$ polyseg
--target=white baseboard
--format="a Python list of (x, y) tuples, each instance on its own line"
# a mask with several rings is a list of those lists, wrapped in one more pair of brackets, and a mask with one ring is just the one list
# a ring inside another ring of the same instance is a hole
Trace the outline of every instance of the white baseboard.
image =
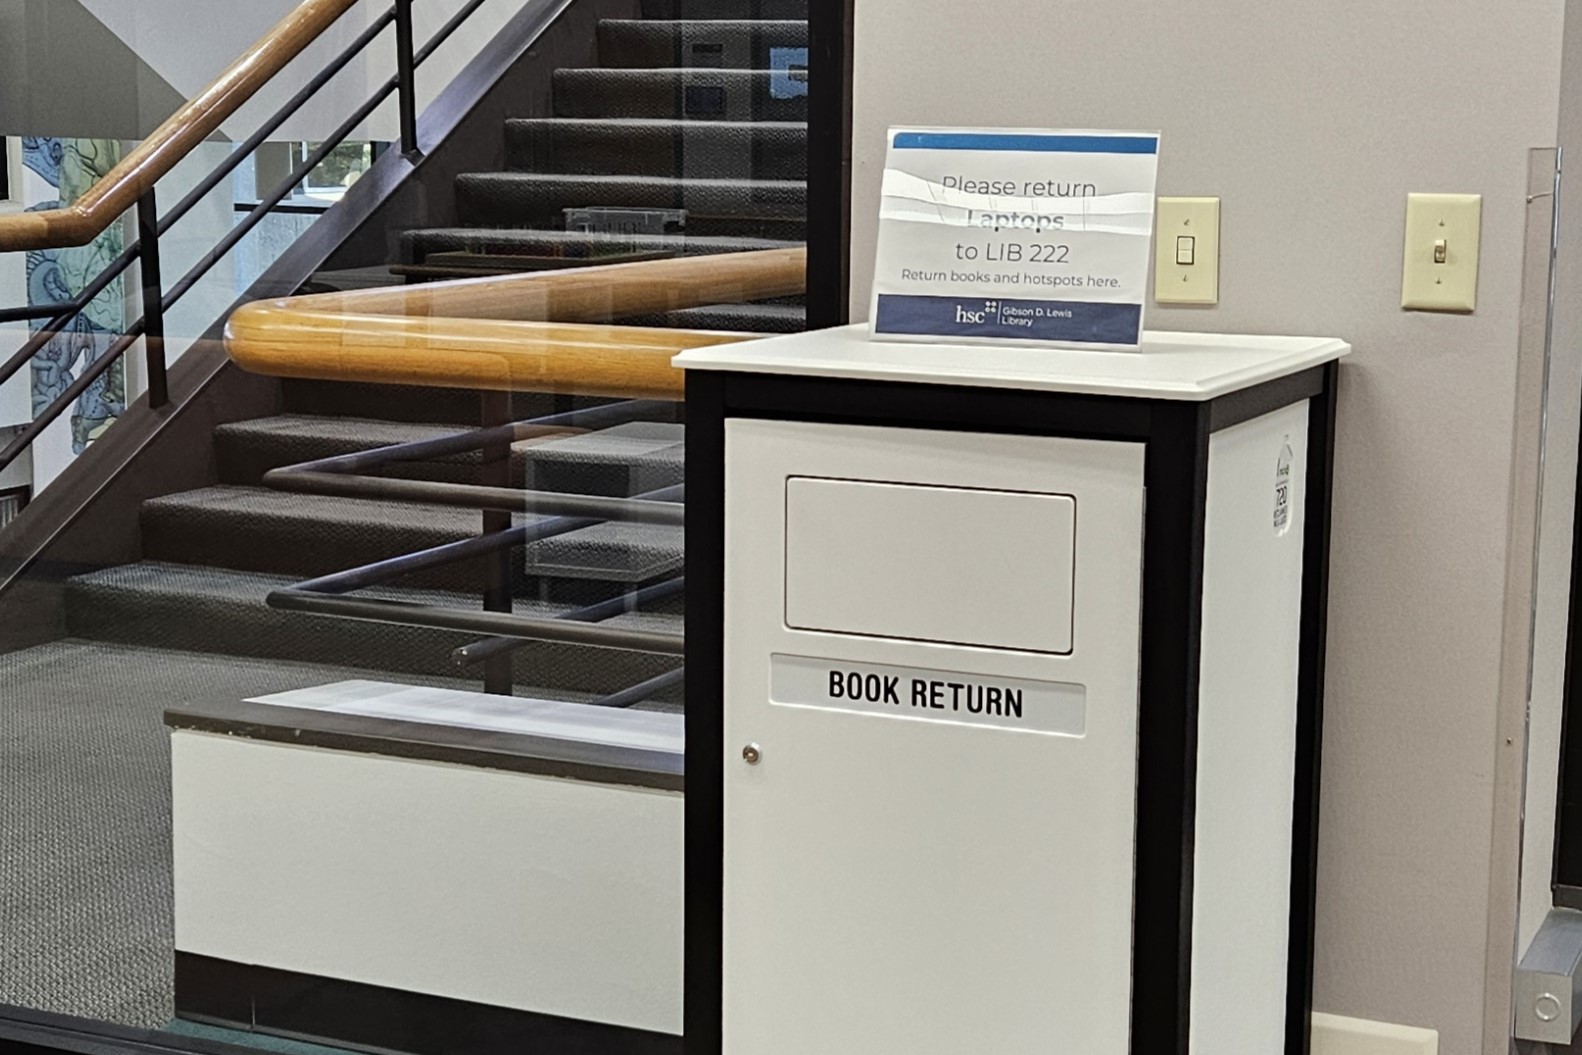
[(1438, 1055), (1438, 1034), (1434, 1030), (1374, 1022), (1314, 1012), (1312, 1016), (1312, 1055)]

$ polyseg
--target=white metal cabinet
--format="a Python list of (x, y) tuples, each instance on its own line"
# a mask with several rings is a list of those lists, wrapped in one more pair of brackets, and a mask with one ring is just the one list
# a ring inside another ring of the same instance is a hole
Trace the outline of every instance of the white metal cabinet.
[[(782, 422), (732, 421), (727, 430), (724, 1049), (734, 1055), (1069, 1050), (1104, 1055), (1125, 1053), (1128, 1035), (1143, 448), (1139, 444)], [(759, 745), (757, 765), (741, 757), (748, 744)], [(1007, 715), (1013, 685), (1020, 714)]]

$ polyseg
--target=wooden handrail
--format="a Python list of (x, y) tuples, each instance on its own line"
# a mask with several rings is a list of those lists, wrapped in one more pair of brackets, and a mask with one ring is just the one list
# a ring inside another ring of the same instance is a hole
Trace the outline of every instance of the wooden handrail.
[(592, 267), (561, 272), (494, 277), (259, 301), (236, 309), (226, 326), (226, 346), (233, 360), (251, 372), (283, 377), (498, 390), (569, 392), (588, 395), (680, 399), (683, 389), (682, 375), (669, 361), (687, 348), (752, 339), (752, 334), (619, 326), (607, 321), (621, 316), (795, 295), (805, 292), (806, 250), (801, 247)]
[(585, 324), (382, 316), (341, 316), (330, 332), (305, 322), (260, 312), (248, 320), (266, 329), (255, 338), (246, 325), (230, 330), (227, 343), (234, 361), (251, 372), (283, 377), (509, 391), (530, 391), (633, 398), (679, 399), (683, 393), (682, 374), (670, 366), (671, 359), (685, 349), (748, 339), (746, 334)]
[(195, 98), (183, 106), (71, 205), (49, 211), (12, 213), (0, 217), (0, 252), (86, 245), (111, 224), (253, 96), (259, 89), (352, 7), (359, 0), (304, 0)]
[(239, 313), (265, 305), (317, 312), (559, 322), (603, 322), (622, 315), (670, 311), (684, 308), (798, 295), (805, 291), (806, 247), (725, 253), (477, 278), (291, 297), (244, 306)]

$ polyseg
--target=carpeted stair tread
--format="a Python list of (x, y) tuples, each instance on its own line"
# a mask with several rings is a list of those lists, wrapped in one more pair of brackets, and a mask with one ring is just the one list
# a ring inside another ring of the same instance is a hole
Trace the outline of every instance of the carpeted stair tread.
[[(451, 650), (477, 640), (479, 635), (274, 610), (264, 604), (268, 592), (294, 584), (292, 576), (146, 561), (84, 574), (68, 580), (66, 594), (68, 632), (75, 636), (135, 645), (339, 665), (377, 671), (447, 677), (462, 675), (450, 660)], [(598, 695), (616, 692), (679, 665), (680, 658), (599, 647), (532, 642), (513, 654), (513, 678), (519, 684)], [(480, 607), (477, 594), (374, 588), (356, 595), (475, 610)], [(518, 600), (514, 609), (520, 613), (551, 618), (569, 606)], [(676, 627), (675, 615), (643, 613), (633, 615), (640, 625), (667, 632)]]
[(684, 632), (685, 624), (684, 616), (678, 613), (654, 612), (626, 612), (606, 620), (600, 624), (624, 629), (657, 631), (680, 634)]
[(553, 116), (566, 117), (679, 118), (699, 120), (807, 121), (807, 94), (797, 92), (784, 73), (766, 69), (754, 70), (694, 68), (618, 69), (589, 68), (556, 70), (553, 75)]
[(597, 30), (599, 64), (606, 68), (651, 68), (704, 66), (720, 68), (771, 69), (772, 49), (808, 47), (808, 23), (804, 20), (730, 19), (655, 19), (633, 20), (609, 19), (600, 22)]
[[(219, 425), (213, 430), (220, 481), (227, 484), (258, 485), (265, 471), (313, 460), (444, 437), (466, 431), (466, 426), (374, 420), (365, 418), (286, 414)], [(475, 451), (416, 462), (393, 462), (376, 475), (477, 483), (479, 456)]]
[(676, 526), (607, 522), (532, 543), (524, 547), (524, 564), (528, 575), (553, 579), (589, 579), (604, 583), (642, 584), (677, 575), (684, 569), (685, 552), (683, 528)]
[(686, 232), (704, 234), (748, 230), (765, 237), (801, 238), (805, 231), (806, 183), (790, 180), (708, 179), (614, 175), (573, 175), (503, 172), (463, 174), (456, 179), (457, 209), (464, 222), (493, 225), (517, 223), (527, 226), (565, 225), (567, 208), (598, 207), (625, 209), (686, 209)]
[[(288, 573), (303, 578), (325, 575), (474, 537), (480, 533), (481, 514), (474, 510), (389, 501), (287, 493), (266, 489), (221, 485), (148, 500), (141, 512), (146, 558), (247, 571)], [(679, 528), (656, 525), (622, 525), (633, 529), (623, 534), (590, 526), (527, 544), (512, 560), (514, 593), (570, 600), (584, 590), (556, 590), (546, 579), (565, 578), (611, 584), (643, 582), (670, 571), (680, 561), (683, 545)], [(483, 558), (418, 571), (399, 581), (402, 585), (463, 591), (479, 590), (489, 569)], [(519, 515), (512, 519), (519, 525), (539, 518)]]
[[(286, 493), (262, 488), (221, 485), (150, 499), (143, 504), (141, 518), (146, 558), (255, 571), (272, 571), (309, 576), (321, 575), (465, 539), (479, 534), (480, 516), (476, 511), (388, 501)], [(423, 574), (418, 581), (428, 584), (454, 584), (458, 589), (481, 581), (481, 565), (458, 565)]]
[[(588, 261), (590, 266), (600, 263), (599, 257), (619, 253), (660, 253), (676, 257), (789, 248), (803, 244), (800, 240), (751, 237), (724, 237), (677, 234), (634, 235), (530, 228), (489, 226), (416, 229), (402, 234), (404, 259), (418, 263), (431, 253), (464, 251), (482, 254), (517, 256), (544, 256)], [(477, 395), (471, 395), (472, 413), (476, 417)]]
[[(474, 432), (469, 426), (382, 421), (359, 418), (286, 414), (231, 423), (217, 427), (214, 434), (221, 484), (258, 487), (266, 471), (325, 458)], [(480, 483), (481, 452), (472, 450), (415, 460), (391, 461), (362, 475), (475, 484)], [(514, 442), (511, 453), (512, 486), (525, 486), (528, 467), (537, 449), (548, 441), (541, 437)]]
[[(521, 441), (513, 445), (516, 485), (538, 490), (629, 497), (682, 483), (684, 467), (684, 426), (679, 423), (633, 421), (591, 432)], [(299, 415), (283, 415), (228, 424), (217, 429), (223, 482), (248, 497), (284, 492), (257, 488), (262, 469), (350, 452), (456, 434), (455, 426), (421, 425)], [(477, 454), (448, 455), (449, 462), (428, 461), (394, 464), (410, 466), (414, 478), (436, 479), (435, 473), (475, 482)], [(799, 309), (781, 305), (750, 305), (761, 310), (799, 314)], [(260, 506), (272, 507), (274, 503), (259, 499)], [(157, 504), (178, 496), (152, 500)]]
[(806, 306), (771, 303), (745, 303), (708, 306), (657, 314), (632, 316), (622, 320), (627, 324), (635, 326), (673, 327), (689, 329), (738, 331), (756, 333), (788, 333), (801, 332), (806, 329)]
[[(467, 428), (477, 427), (483, 414), (480, 392), (469, 389), (285, 378), (282, 382), (283, 409), (286, 413), (317, 417), (357, 417), (374, 420)], [(511, 393), (511, 415), (514, 420), (527, 420), (615, 402), (608, 398), (532, 392)], [(639, 416), (673, 419), (678, 412), (672, 407), (656, 407), (642, 411)]]
[(541, 173), (570, 173), (585, 172), (672, 177), (692, 175), (716, 177), (731, 174), (750, 179), (806, 179), (807, 124), (803, 121), (680, 120), (656, 118), (526, 118), (506, 122), (506, 161), (508, 169)]
[(640, 495), (684, 482), (684, 426), (677, 423), (632, 422), (591, 433), (547, 441), (535, 447), (526, 478), (532, 489), (623, 497)]

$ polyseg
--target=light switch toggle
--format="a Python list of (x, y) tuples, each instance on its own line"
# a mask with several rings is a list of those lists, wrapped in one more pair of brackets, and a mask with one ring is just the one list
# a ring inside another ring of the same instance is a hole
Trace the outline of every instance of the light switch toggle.
[(1437, 239), (1434, 244), (1433, 259), (1436, 264), (1443, 264), (1447, 263), (1448, 255), (1448, 247), (1446, 239)]
[(1180, 266), (1191, 266), (1195, 264), (1195, 247), (1196, 239), (1192, 236), (1178, 236), (1176, 240), (1176, 263)]

